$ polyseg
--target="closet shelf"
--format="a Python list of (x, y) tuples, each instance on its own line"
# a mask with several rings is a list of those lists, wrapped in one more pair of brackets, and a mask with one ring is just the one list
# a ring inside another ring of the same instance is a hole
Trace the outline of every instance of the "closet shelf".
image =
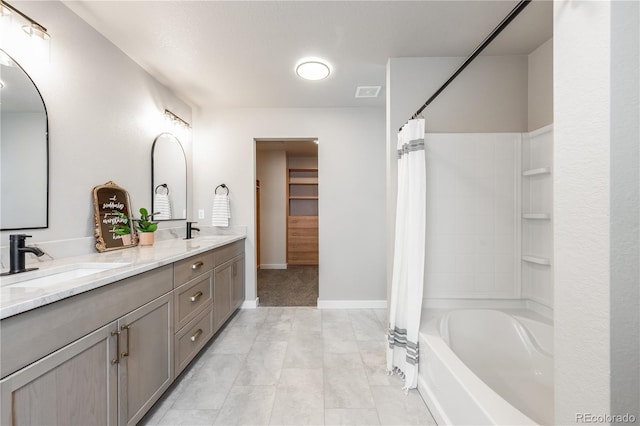
[(551, 214), (547, 213), (523, 213), (522, 216), (523, 219), (542, 220), (550, 220), (551, 218)]
[(289, 182), (290, 185), (317, 185), (318, 183), (318, 179), (316, 178), (291, 178)]
[(531, 263), (542, 265), (551, 265), (551, 261), (549, 258), (545, 258), (537, 256), (529, 255), (522, 255), (522, 260), (526, 262)]
[(522, 172), (523, 177), (524, 176), (532, 176), (544, 174), (550, 174), (551, 172), (551, 167), (542, 167), (544, 168), (539, 168), (526, 170)]

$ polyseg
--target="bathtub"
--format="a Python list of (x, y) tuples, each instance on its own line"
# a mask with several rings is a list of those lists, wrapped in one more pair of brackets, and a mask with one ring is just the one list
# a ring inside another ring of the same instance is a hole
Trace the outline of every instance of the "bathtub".
[(424, 322), (420, 332), (420, 353), (418, 389), (439, 425), (520, 425), (553, 424), (553, 342), (552, 325), (506, 311), (466, 309), (448, 311), (437, 317)]

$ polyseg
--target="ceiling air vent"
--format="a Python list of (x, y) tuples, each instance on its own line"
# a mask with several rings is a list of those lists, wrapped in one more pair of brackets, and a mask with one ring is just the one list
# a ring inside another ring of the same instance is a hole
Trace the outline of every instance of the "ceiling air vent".
[(356, 98), (377, 98), (381, 89), (381, 86), (358, 86), (355, 95)]

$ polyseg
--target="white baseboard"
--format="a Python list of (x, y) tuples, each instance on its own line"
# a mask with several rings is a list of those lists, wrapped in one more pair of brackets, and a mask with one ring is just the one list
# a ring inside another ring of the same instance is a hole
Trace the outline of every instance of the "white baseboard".
[(387, 309), (387, 300), (322, 300), (318, 299), (317, 304), (317, 309)]
[(245, 300), (241, 306), (240, 308), (243, 309), (256, 309), (259, 305), (259, 299), (257, 296), (255, 300)]
[(260, 267), (260, 269), (271, 270), (276, 270), (287, 269), (287, 264), (261, 264)]

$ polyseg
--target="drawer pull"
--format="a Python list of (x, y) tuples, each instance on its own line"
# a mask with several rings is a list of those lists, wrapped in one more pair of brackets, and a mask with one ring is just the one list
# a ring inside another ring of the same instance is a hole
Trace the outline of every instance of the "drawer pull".
[(194, 270), (198, 269), (204, 265), (205, 264), (201, 261), (195, 262), (197, 263), (192, 264), (192, 270)]
[(190, 338), (191, 341), (194, 342), (199, 338), (203, 331), (202, 329), (198, 329)]
[(116, 358), (111, 360), (111, 364), (119, 364), (120, 362), (120, 338), (121, 332), (117, 330), (115, 331), (111, 331), (110, 335), (112, 336), (116, 336)]
[(126, 337), (127, 347), (126, 352), (122, 352), (121, 355), (122, 358), (128, 357), (129, 356), (130, 340), (130, 326), (128, 325), (123, 325), (121, 328), (121, 332), (125, 330), (127, 331), (127, 339)]
[(198, 292), (191, 296), (190, 298), (191, 302), (195, 302), (204, 294), (200, 291), (198, 291)]

